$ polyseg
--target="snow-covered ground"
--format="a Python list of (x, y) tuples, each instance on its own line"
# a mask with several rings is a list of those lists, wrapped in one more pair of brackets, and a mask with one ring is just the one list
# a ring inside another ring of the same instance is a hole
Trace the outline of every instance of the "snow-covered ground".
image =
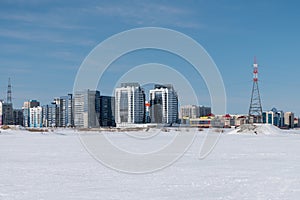
[[(208, 199), (276, 199), (280, 200), (287, 199), (299, 199), (300, 193), (300, 131), (295, 130), (289, 131), (283, 131), (265, 126), (257, 129), (258, 134), (253, 134), (253, 131), (243, 131), (244, 134), (239, 134), (237, 130), (230, 130), (222, 134), (218, 143), (212, 153), (204, 160), (198, 160), (199, 149), (205, 136), (205, 131), (199, 132), (195, 141), (187, 153), (178, 161), (169, 167), (154, 173), (138, 175), (121, 173), (110, 169), (100, 164), (89, 155), (82, 145), (76, 133), (70, 130), (66, 131), (58, 130), (50, 133), (31, 133), (24, 131), (1, 131), (0, 136), (0, 200), (34, 200), (38, 199), (49, 200), (81, 200), (98, 199), (102, 200), (115, 199), (145, 200), (150, 199), (159, 200)], [(131, 143), (132, 139), (120, 133), (106, 133), (116, 142), (121, 140), (123, 144)], [(162, 134), (161, 141), (168, 140), (173, 132)]]

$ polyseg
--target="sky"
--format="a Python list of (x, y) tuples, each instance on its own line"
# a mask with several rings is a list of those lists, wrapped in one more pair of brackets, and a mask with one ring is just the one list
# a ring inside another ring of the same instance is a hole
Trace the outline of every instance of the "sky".
[[(252, 85), (252, 64), (255, 55), (259, 66), (259, 84), (262, 101), (263, 110), (269, 110), (274, 107), (280, 110), (295, 112), (298, 117), (300, 115), (299, 90), (300, 27), (299, 22), (300, 17), (298, 1), (282, 1), (261, 0), (245, 1), (235, 0), (227, 1), (223, 0), (151, 1), (93, 1), (89, 2), (83, 1), (29, 0), (0, 0), (0, 99), (5, 99), (8, 79), (11, 78), (14, 108), (21, 108), (23, 102), (29, 99), (37, 99), (43, 104), (48, 104), (56, 97), (62, 96), (72, 92), (75, 78), (80, 65), (89, 53), (101, 42), (113, 35), (133, 28), (150, 27), (162, 27), (178, 31), (191, 37), (204, 47), (216, 64), (223, 78), (227, 96), (227, 112), (232, 114), (239, 113), (247, 113), (249, 108)], [(121, 58), (114, 64), (115, 68), (151, 62), (182, 66), (182, 69), (187, 69), (186, 63), (164, 52), (152, 51), (144, 51), (130, 54), (127, 58)], [(196, 87), (201, 100), (200, 104), (209, 105), (210, 101), (205, 83), (200, 81)], [(108, 76), (106, 83), (100, 83), (99, 87), (102, 94), (106, 94), (105, 86), (110, 86), (109, 79), (120, 75), (118, 70), (112, 70)], [(187, 70), (187, 76), (193, 79), (193, 72)]]

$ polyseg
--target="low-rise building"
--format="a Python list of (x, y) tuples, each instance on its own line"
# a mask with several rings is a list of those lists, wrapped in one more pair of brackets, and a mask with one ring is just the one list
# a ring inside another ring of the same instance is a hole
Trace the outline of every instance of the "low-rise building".
[(294, 113), (292, 112), (285, 112), (284, 115), (284, 126), (287, 128), (294, 128)]

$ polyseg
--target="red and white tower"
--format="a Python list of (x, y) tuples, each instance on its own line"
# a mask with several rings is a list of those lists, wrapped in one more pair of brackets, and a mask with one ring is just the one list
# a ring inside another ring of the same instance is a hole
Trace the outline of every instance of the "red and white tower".
[(252, 119), (251, 121), (258, 123), (262, 123), (262, 107), (260, 95), (258, 84), (258, 65), (256, 61), (256, 57), (254, 58), (253, 71), (253, 83), (251, 99), (249, 111), (249, 118)]

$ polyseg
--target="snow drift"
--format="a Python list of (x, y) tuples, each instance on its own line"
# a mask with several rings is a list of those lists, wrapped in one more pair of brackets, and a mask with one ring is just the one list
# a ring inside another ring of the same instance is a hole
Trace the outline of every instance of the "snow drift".
[(244, 124), (242, 125), (234, 130), (233, 130), (227, 133), (230, 134), (262, 134), (266, 135), (277, 134), (282, 134), (283, 132), (282, 130), (275, 126), (271, 124)]

